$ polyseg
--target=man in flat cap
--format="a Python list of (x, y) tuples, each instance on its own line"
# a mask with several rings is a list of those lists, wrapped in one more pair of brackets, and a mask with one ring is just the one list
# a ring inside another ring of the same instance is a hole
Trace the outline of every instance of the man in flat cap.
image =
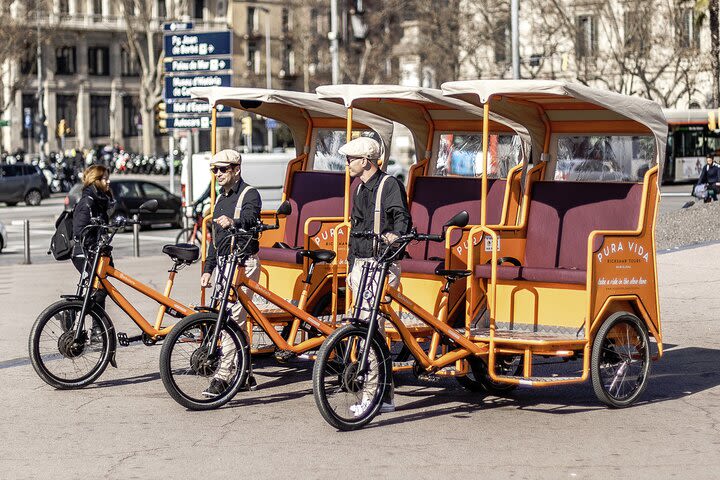
[[(249, 228), (255, 226), (260, 218), (261, 198), (257, 190), (243, 181), (241, 174), (241, 155), (236, 151), (227, 149), (219, 152), (211, 158), (211, 169), (221, 190), (217, 197), (213, 214), (213, 241), (210, 246), (201, 280), (201, 288), (210, 287), (211, 276), (217, 265), (217, 255), (227, 255), (230, 251), (230, 243), (226, 241), (220, 251), (216, 251), (216, 245), (221, 245), (221, 241), (229, 235), (228, 229), (233, 226), (237, 228)], [(207, 389), (203, 392), (204, 396), (211, 398), (221, 395), (228, 387), (234, 373), (236, 346), (229, 336), (224, 335), (222, 341), (222, 355), (219, 367)], [(257, 254), (259, 247), (257, 237), (250, 242), (246, 251), (249, 255), (245, 261), (245, 275), (252, 280), (257, 281), (260, 275), (260, 263)], [(239, 301), (230, 306), (232, 317), (244, 330), (247, 315)], [(248, 383), (249, 388), (254, 387), (254, 378), (249, 374)], [(226, 278), (233, 278), (233, 272), (223, 272)], [(244, 290), (252, 299), (252, 291)]]
[[(371, 309), (369, 300), (359, 299), (357, 290), (361, 279), (362, 266), (366, 263), (373, 262), (373, 239), (351, 237), (352, 233), (374, 231), (387, 243), (391, 243), (400, 236), (409, 232), (412, 224), (408, 208), (405, 188), (399, 180), (383, 172), (378, 166), (381, 150), (378, 141), (368, 137), (358, 137), (339, 149), (339, 153), (345, 155), (350, 176), (354, 178), (359, 177), (361, 181), (357, 189), (351, 214), (351, 235), (349, 241), (348, 263), (350, 268), (347, 281), (352, 293), (354, 301), (363, 301), (360, 318), (369, 318)], [(398, 264), (392, 264), (388, 272), (388, 285), (398, 287), (400, 280), (400, 270)], [(394, 410), (392, 381), (384, 398), (380, 412), (390, 412)], [(357, 415), (361, 415), (366, 408), (364, 397), (362, 403), (349, 407)], [(385, 335), (384, 319), (380, 317), (378, 325), (380, 332)], [(376, 286), (378, 281), (368, 282), (371, 286)]]

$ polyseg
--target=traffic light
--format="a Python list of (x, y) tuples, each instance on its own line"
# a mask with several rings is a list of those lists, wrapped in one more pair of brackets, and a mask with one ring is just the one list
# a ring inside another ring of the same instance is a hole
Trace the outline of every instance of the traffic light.
[(241, 122), (242, 128), (241, 130), (243, 135), (252, 135), (252, 117), (248, 116), (241, 118)]
[(167, 133), (167, 119), (168, 117), (166, 104), (164, 101), (160, 101), (156, 106), (155, 111), (155, 119), (158, 131), (162, 134)]

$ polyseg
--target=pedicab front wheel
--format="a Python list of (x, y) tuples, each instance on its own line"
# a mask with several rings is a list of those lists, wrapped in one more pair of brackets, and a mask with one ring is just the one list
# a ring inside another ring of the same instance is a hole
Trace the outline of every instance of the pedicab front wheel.
[(648, 332), (644, 323), (637, 316), (624, 312), (618, 312), (606, 319), (598, 331), (593, 342), (591, 357), (591, 374), (594, 391), (599, 400), (610, 407), (621, 408), (629, 406), (637, 400), (645, 390), (650, 371), (650, 345)]
[[(244, 333), (235, 322), (229, 320), (221, 331), (216, 356), (209, 355), (209, 346), (217, 319), (217, 314), (209, 312), (201, 312), (189, 316), (178, 322), (164, 339), (160, 357), (160, 375), (164, 386), (172, 398), (181, 405), (191, 410), (208, 410), (218, 408), (230, 401), (245, 383), (248, 377), (250, 365), (250, 355), (247, 340)], [(221, 382), (219, 376), (220, 368), (224, 369)]]
[(362, 374), (359, 367), (361, 352), (367, 338), (367, 329), (350, 324), (338, 329), (329, 336), (319, 349), (313, 371), (313, 391), (316, 404), (323, 418), (335, 428), (345, 431), (358, 429), (369, 423), (379, 412), (384, 394), (389, 382), (391, 373), (391, 362), (390, 355), (382, 339), (377, 336), (372, 341), (369, 352), (367, 373)]

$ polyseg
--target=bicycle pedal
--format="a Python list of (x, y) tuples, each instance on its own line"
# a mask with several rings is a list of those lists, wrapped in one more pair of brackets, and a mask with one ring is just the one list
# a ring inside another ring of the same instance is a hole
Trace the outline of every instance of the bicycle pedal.
[(432, 383), (436, 383), (440, 381), (441, 379), (438, 375), (427, 373), (420, 373), (417, 375), (417, 379), (426, 382)]
[(125, 333), (123, 332), (119, 332), (117, 333), (117, 337), (118, 343), (122, 346), (128, 346), (132, 343), (134, 342), (141, 341), (143, 337), (142, 335), (141, 335), (130, 337)]
[(294, 352), (282, 350), (277, 350), (274, 352), (274, 356), (277, 361), (281, 363), (286, 363), (292, 359), (296, 357), (296, 355)]

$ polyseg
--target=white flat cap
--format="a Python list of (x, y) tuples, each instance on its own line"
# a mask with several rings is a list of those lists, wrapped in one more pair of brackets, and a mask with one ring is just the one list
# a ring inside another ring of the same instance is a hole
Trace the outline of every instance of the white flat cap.
[(236, 165), (240, 165), (242, 159), (240, 153), (234, 150), (229, 149), (225, 149), (215, 154), (212, 158), (210, 164), (212, 166), (221, 166)]
[(339, 153), (349, 157), (362, 157), (370, 159), (379, 159), (381, 155), (381, 151), (379, 143), (375, 140), (369, 137), (361, 136), (347, 143), (338, 150)]

